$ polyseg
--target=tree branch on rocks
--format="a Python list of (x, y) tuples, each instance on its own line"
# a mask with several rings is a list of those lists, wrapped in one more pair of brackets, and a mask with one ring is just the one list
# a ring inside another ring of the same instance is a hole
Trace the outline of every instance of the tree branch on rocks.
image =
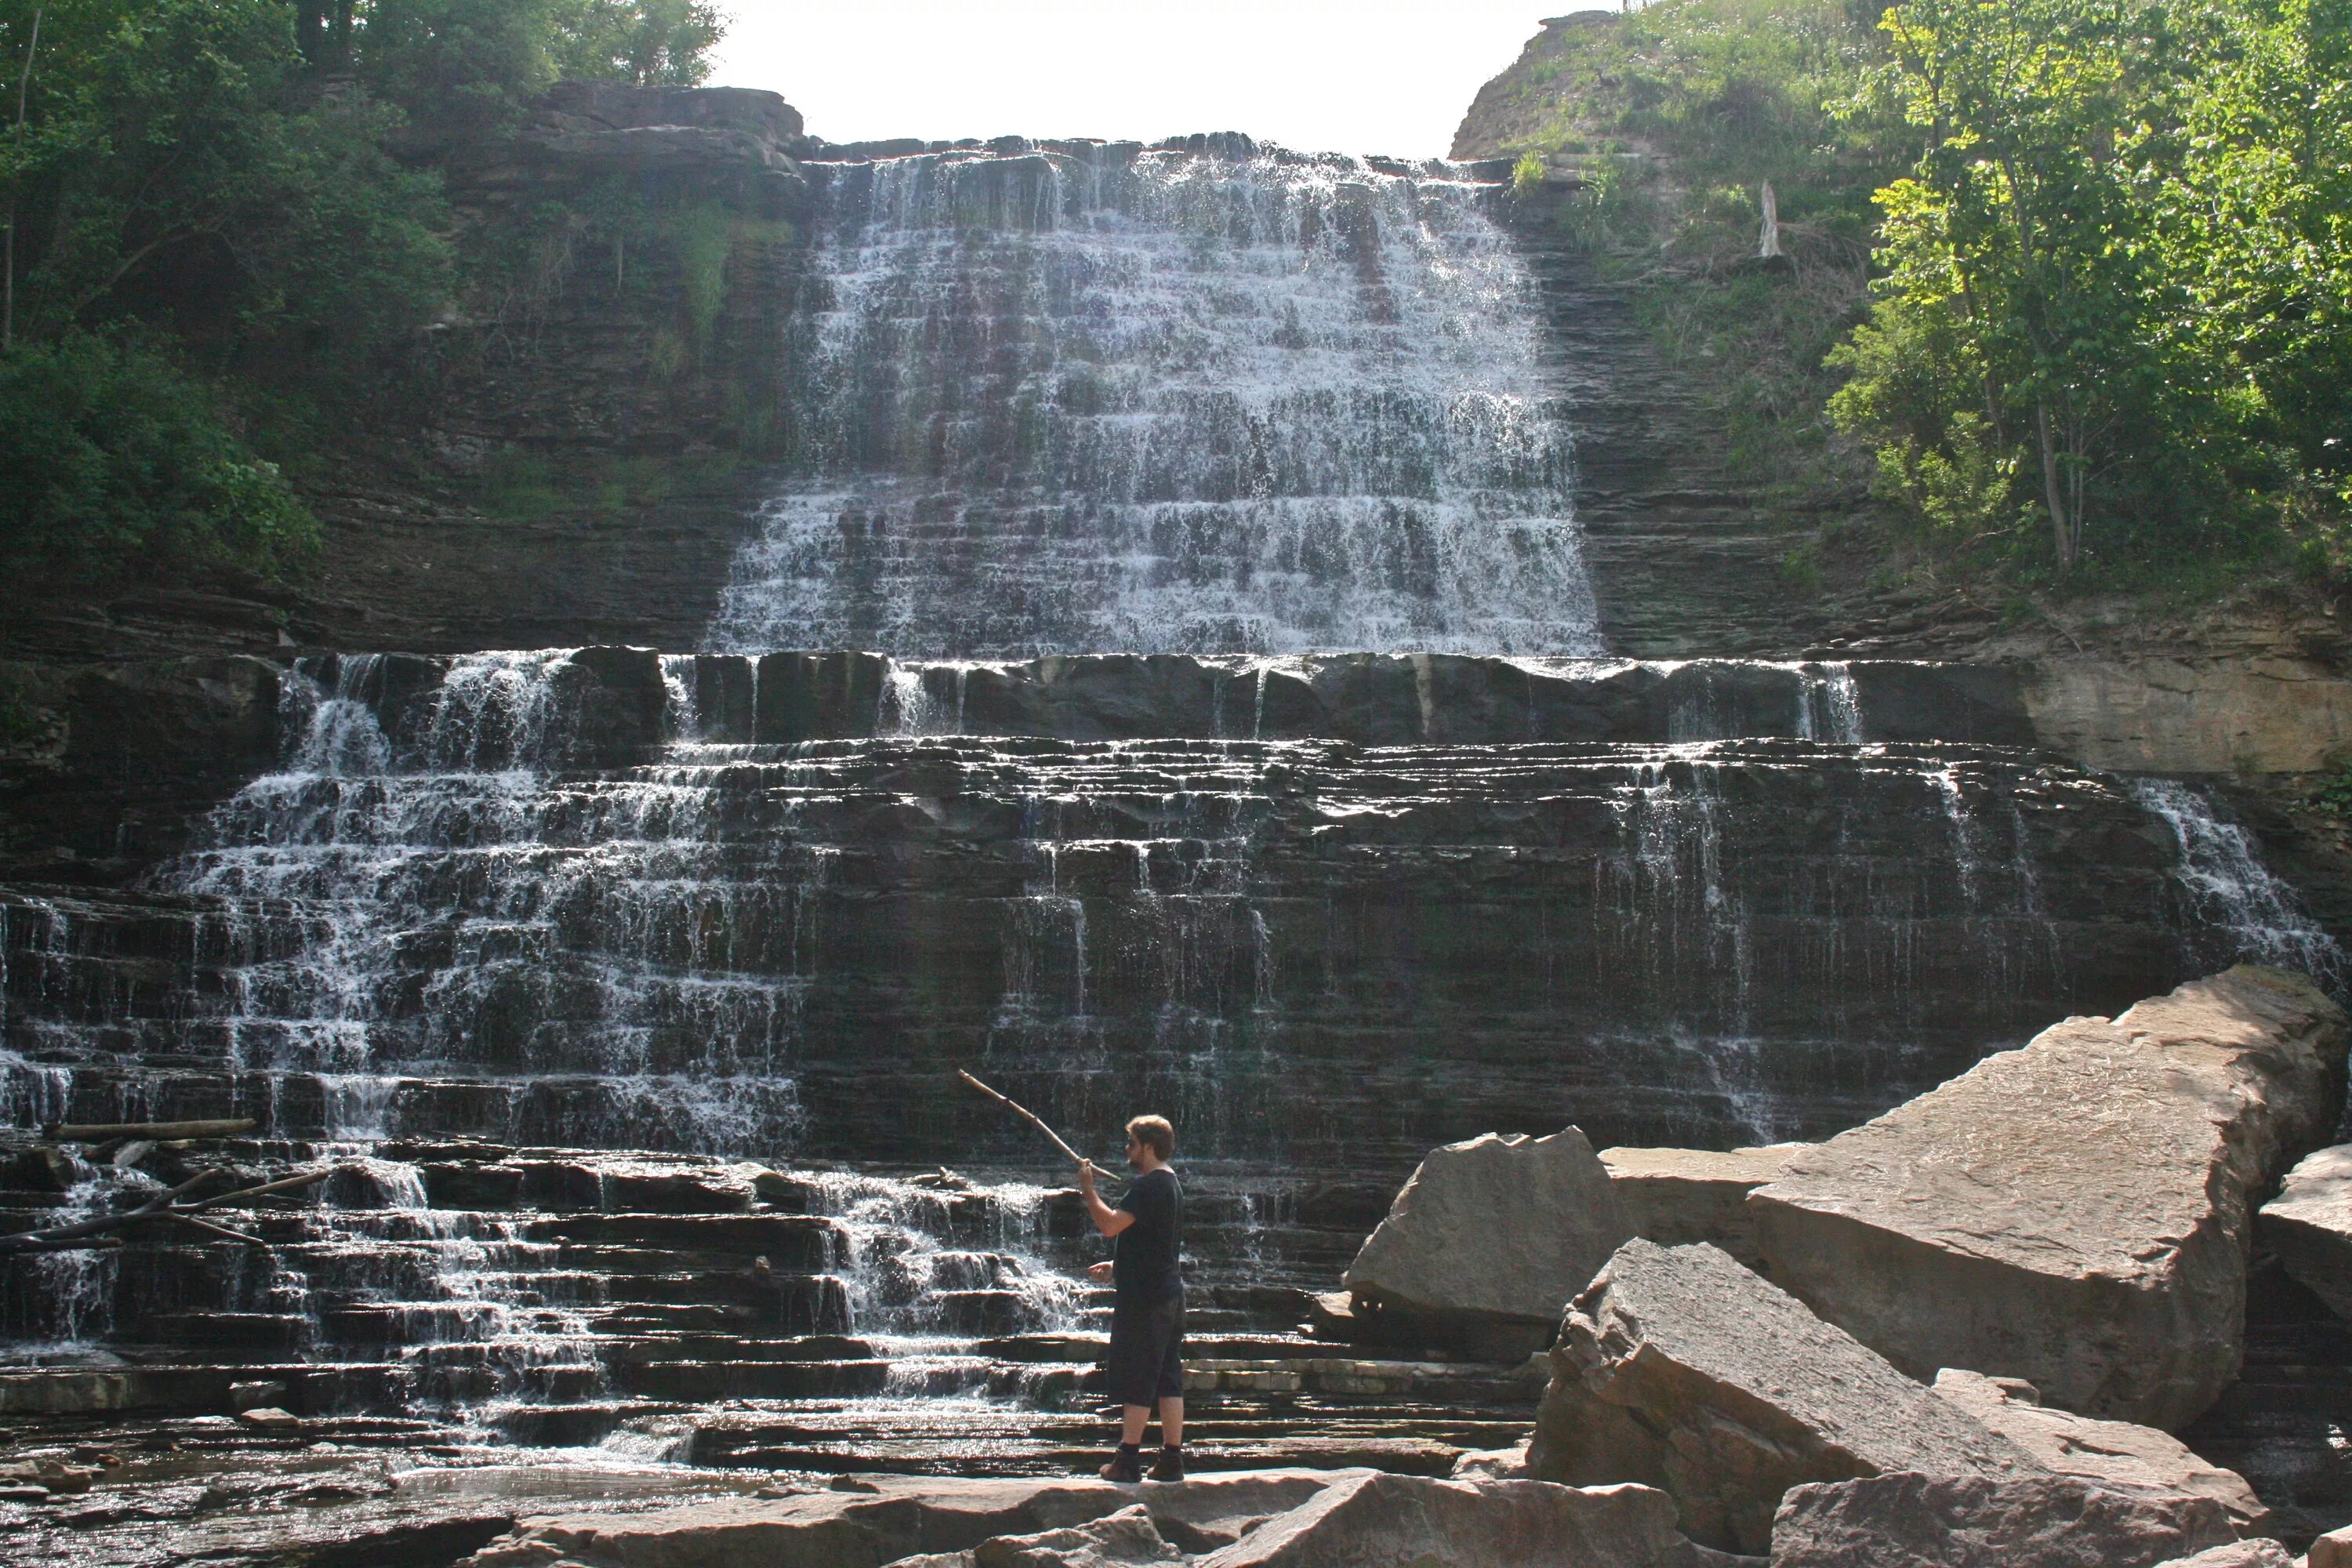
[(263, 1196), (307, 1188), (327, 1179), (347, 1163), (337, 1163), (202, 1198), (188, 1195), (232, 1173), (221, 1167), (209, 1168), (131, 1208), (81, 1221), (0, 1237), (0, 1256), (110, 1247), (121, 1245), (122, 1231), (148, 1223), (173, 1223), (249, 1246), (263, 1245), (257, 1237), (196, 1217), (206, 1211)]

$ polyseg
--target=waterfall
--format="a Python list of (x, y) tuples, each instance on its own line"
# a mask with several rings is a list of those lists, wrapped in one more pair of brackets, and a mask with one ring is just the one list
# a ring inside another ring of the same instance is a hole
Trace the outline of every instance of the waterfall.
[(750, 926), (776, 924), (789, 947), (806, 879), (822, 877), (823, 859), (780, 845), (762, 879), (714, 877), (715, 843), (691, 763), (591, 792), (559, 785), (549, 766), (573, 743), (562, 681), (569, 652), (472, 655), (451, 661), (436, 689), (400, 709), (379, 660), (304, 661), (286, 684), (295, 741), (286, 769), (252, 783), (211, 817), (198, 848), (157, 881), (208, 899), (206, 945), (233, 958), (220, 1030), (234, 1066), (320, 1078), (329, 1134), (383, 1137), (399, 1127), (397, 1068), (410, 1075), (488, 1061), (522, 1068), (509, 1084), (506, 1133), (585, 1142), (687, 1143), (728, 1152), (788, 1142), (797, 1113), (787, 1058), (799, 1007), (797, 978), (737, 963)]
[(1572, 444), (1554, 392), (1531, 276), (1486, 206), (1495, 193), (1453, 164), (1392, 165), (1227, 144), (1213, 151), (1077, 143), (926, 153), (865, 163), (813, 163), (828, 215), (814, 253), (822, 302), (793, 352), (803, 458), (765, 508), (709, 637), (716, 650), (871, 647), (907, 656), (982, 658), (1057, 652), (1394, 649), (1591, 654), (1600, 646), (1571, 499)]
[(2194, 960), (2215, 964), (2247, 959), (2307, 972), (2333, 989), (2344, 981), (2346, 956), (2337, 943), (2311, 917), (2293, 890), (2264, 866), (2253, 838), (2242, 824), (2223, 818), (2205, 795), (2185, 783), (2142, 777), (2132, 782), (2133, 794), (2169, 827), (2179, 851), (2176, 878), (2196, 916), (2183, 937)]

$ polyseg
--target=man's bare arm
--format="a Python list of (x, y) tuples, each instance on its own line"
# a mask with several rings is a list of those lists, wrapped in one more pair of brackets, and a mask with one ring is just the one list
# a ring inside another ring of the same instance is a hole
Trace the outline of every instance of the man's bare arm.
[(1130, 1212), (1113, 1208), (1103, 1201), (1096, 1188), (1094, 1169), (1091, 1163), (1080, 1163), (1077, 1173), (1077, 1186), (1089, 1216), (1098, 1232), (1106, 1237), (1115, 1237), (1133, 1224), (1137, 1216)]

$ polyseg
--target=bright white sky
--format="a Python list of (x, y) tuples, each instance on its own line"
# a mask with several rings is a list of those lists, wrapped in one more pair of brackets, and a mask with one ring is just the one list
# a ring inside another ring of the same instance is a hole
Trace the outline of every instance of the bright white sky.
[(803, 113), (809, 132), (837, 142), (909, 135), (933, 141), (1008, 134), (1157, 141), (1173, 135), (1233, 129), (1296, 149), (1409, 157), (1443, 156), (1478, 88), (1516, 58), (1544, 16), (1586, 7), (1592, 0), (725, 0), (733, 26), (719, 50), (715, 84), (775, 89)]

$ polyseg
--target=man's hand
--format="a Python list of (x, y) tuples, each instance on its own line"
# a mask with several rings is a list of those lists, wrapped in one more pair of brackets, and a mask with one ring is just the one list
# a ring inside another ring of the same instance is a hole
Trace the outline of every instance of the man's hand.
[(1076, 1174), (1077, 1186), (1081, 1194), (1090, 1198), (1096, 1195), (1095, 1170), (1090, 1161), (1082, 1161), (1077, 1164)]
[(1107, 1283), (1111, 1280), (1113, 1272), (1113, 1264), (1107, 1261), (1094, 1264), (1087, 1268), (1087, 1275), (1090, 1279), (1097, 1283)]

